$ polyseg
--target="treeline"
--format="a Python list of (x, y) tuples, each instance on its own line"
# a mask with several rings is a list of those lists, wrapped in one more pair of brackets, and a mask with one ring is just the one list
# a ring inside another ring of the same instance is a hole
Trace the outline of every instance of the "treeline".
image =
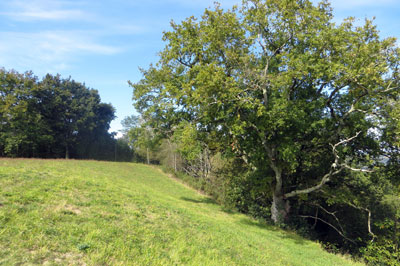
[(84, 84), (77, 82), (70, 78), (61, 78), (59, 74), (55, 76), (48, 74), (40, 80), (31, 72), (21, 73), (11, 70), (0, 69), (0, 156), (13, 157), (65, 158), (131, 161), (132, 157), (132, 152), (128, 145), (122, 140), (115, 140), (113, 135), (109, 133), (110, 123), (115, 117), (115, 108), (110, 104), (102, 103), (98, 91), (87, 88)]
[(363, 26), (356, 26), (352, 18), (334, 24), (331, 6), (326, 1), (315, 6), (311, 1), (250, 0), (243, 2), (241, 9), (223, 10), (217, 4), (214, 10), (206, 10), (200, 19), (189, 18), (181, 23), (171, 23), (172, 30), (163, 34), (166, 45), (157, 63), (143, 71), (143, 80), (132, 84), (134, 104), (141, 116), (126, 118), (127, 134), (131, 143), (144, 161), (161, 163), (187, 181), (211, 195), (222, 204), (276, 224), (295, 229), (311, 238), (318, 239), (334, 252), (350, 252), (375, 265), (400, 265), (400, 259), (400, 74), (400, 51), (394, 38), (381, 39), (375, 25), (367, 19)]

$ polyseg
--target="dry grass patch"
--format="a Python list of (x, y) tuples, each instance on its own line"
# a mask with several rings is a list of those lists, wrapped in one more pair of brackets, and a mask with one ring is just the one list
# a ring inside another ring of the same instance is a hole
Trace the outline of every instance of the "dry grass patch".
[(65, 214), (71, 214), (78, 215), (82, 214), (82, 213), (81, 209), (76, 206), (69, 204), (67, 204), (67, 201), (63, 200), (65, 201), (60, 202), (59, 204), (52, 207), (49, 207), (48, 210), (53, 212)]

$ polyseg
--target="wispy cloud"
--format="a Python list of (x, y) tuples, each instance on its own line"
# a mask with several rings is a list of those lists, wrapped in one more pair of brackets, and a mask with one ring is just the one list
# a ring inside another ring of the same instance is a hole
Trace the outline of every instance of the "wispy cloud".
[(103, 30), (103, 34), (110, 35), (134, 35), (148, 32), (152, 29), (148, 26), (145, 26), (133, 24), (122, 24), (116, 20), (111, 23), (107, 23), (104, 27)]
[(11, 1), (7, 3), (7, 11), (0, 13), (1, 15), (6, 16), (16, 21), (25, 21), (46, 20), (50, 20), (54, 21), (61, 20), (80, 20), (89, 18), (91, 15), (78, 8), (79, 6), (79, 1), (73, 2), (54, 0), (18, 0), (16, 1)]
[(3, 14), (11, 17), (15, 20), (21, 21), (40, 20), (69, 20), (73, 19), (82, 18), (84, 17), (82, 12), (79, 10), (41, 10), (34, 8), (29, 10), (25, 10), (21, 12), (15, 12), (3, 13)]
[(0, 52), (2, 55), (0, 58), (0, 65), (12, 68), (31, 69), (36, 69), (43, 72), (54, 72), (62, 70), (66, 68), (81, 55), (86, 54), (112, 55), (121, 52), (121, 48), (108, 45), (101, 44), (88, 34), (84, 32), (68, 31), (46, 31), (44, 32), (31, 33), (3, 32), (0, 33)]
[(0, 16), (10, 25), (0, 30), (0, 66), (22, 70), (31, 69), (37, 72), (55, 72), (73, 68), (87, 56), (94, 55), (109, 56), (124, 52), (129, 47), (120, 43), (118, 37), (124, 35), (132, 35), (147, 31), (144, 27), (129, 23), (122, 24), (119, 18), (110, 17), (96, 9), (96, 2), (89, 2), (85, 0), (16, 0), (0, 3)]

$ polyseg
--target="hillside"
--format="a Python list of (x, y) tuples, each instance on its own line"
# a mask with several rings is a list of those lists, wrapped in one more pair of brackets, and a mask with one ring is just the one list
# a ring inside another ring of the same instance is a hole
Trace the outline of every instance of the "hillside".
[(0, 265), (28, 264), (117, 265), (353, 265), (357, 264), (343, 258), (323, 251), (318, 244), (304, 239), (295, 234), (261, 224), (242, 214), (224, 212), (221, 208), (206, 197), (169, 178), (153, 167), (138, 164), (89, 161), (6, 159), (0, 159)]

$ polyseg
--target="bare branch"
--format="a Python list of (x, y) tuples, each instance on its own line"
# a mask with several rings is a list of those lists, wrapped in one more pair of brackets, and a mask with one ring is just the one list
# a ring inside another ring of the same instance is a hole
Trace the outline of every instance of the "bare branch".
[[(362, 131), (358, 131), (355, 136), (345, 139), (333, 145), (331, 143), (332, 151), (335, 157), (335, 161), (332, 163), (330, 171), (322, 177), (321, 181), (316, 185), (312, 187), (300, 190), (295, 190), (291, 192), (284, 194), (284, 197), (287, 198), (293, 197), (302, 194), (307, 194), (316, 191), (320, 189), (329, 181), (330, 181), (331, 177), (338, 174), (343, 170), (346, 168), (360, 171), (363, 169), (356, 169), (352, 168), (344, 163), (340, 164), (339, 161), (340, 158), (336, 149), (338, 146), (349, 142), (356, 138), (361, 132)], [(366, 172), (370, 170), (362, 170)]]
[(336, 153), (336, 147), (345, 143), (347, 143), (358, 137), (358, 135), (362, 132), (360, 131), (355, 134), (357, 135), (354, 135), (354, 136), (347, 139), (343, 140), (339, 142), (334, 145), (331, 145), (333, 149), (333, 152)]
[(371, 227), (371, 211), (369, 209), (365, 208), (364, 211), (365, 209), (368, 213), (368, 231), (372, 236), (371, 242), (373, 242), (373, 241), (376, 237), (376, 235), (372, 232)]
[(348, 169), (352, 171), (359, 172), (373, 173), (375, 171), (373, 170), (363, 169), (359, 169), (351, 167), (346, 164), (341, 164), (342, 167), (343, 165), (343, 167)]
[(385, 93), (390, 92), (396, 89), (399, 89), (399, 87), (391, 87), (393, 88), (388, 88), (382, 91), (382, 93)]
[(330, 171), (330, 172), (323, 176), (323, 177), (320, 182), (320, 183), (315, 186), (306, 189), (300, 190), (296, 190), (289, 193), (284, 194), (284, 197), (287, 198), (293, 197), (302, 194), (308, 194), (312, 192), (316, 191), (320, 189), (329, 181), (330, 181), (331, 177), (338, 174), (339, 173), (344, 169), (342, 168), (337, 169), (339, 170), (333, 171), (333, 166), (332, 168)]
[(348, 111), (343, 115), (342, 120), (346, 118), (348, 116), (353, 112), (357, 110), (358, 110), (360, 109), (356, 109), (355, 106), (361, 99), (367, 95), (368, 95), (368, 92), (366, 92), (364, 93), (357, 98), (352, 104), (349, 110), (350, 111)]
[[(315, 229), (318, 219), (316, 219), (315, 218), (314, 223), (312, 227), (312, 229)], [(318, 217), (319, 209), (317, 206), (316, 211), (315, 217)]]
[(373, 111), (369, 112), (364, 110), (359, 109), (355, 109), (354, 106), (354, 105), (353, 103), (350, 109), (347, 113), (348, 114), (349, 114), (353, 112), (358, 112), (363, 113), (369, 115), (373, 115), (378, 116), (378, 114), (377, 113)]
[(369, 234), (372, 236), (371, 242), (373, 242), (376, 237), (377, 239), (377, 236), (372, 232), (371, 227), (371, 215), (372, 215), (371, 211), (367, 208), (362, 207), (358, 206), (355, 205), (349, 202), (344, 202), (347, 204), (352, 207), (357, 209), (366, 211), (368, 214), (368, 222), (367, 227), (368, 225), (368, 230)]
[(331, 227), (340, 235), (345, 239), (354, 244), (356, 244), (356, 242), (355, 241), (350, 239), (344, 235), (344, 233), (337, 228), (335, 226), (328, 222), (318, 217), (311, 216), (307, 215), (299, 215), (299, 217), (304, 218), (309, 218), (316, 219), (330, 226)]
[(340, 222), (336, 215), (335, 216), (336, 212), (330, 212), (320, 205), (318, 204), (313, 203), (315, 204), (311, 204), (322, 210), (326, 213), (334, 217), (338, 224), (338, 225), (343, 233), (344, 230), (343, 227), (342, 227)]
[(391, 87), (393, 88), (389, 87), (392, 85), (393, 81), (394, 80), (391, 80), (385, 90), (381, 91), (381, 93), (385, 93), (393, 91), (391, 90), (399, 89), (399, 87)]

